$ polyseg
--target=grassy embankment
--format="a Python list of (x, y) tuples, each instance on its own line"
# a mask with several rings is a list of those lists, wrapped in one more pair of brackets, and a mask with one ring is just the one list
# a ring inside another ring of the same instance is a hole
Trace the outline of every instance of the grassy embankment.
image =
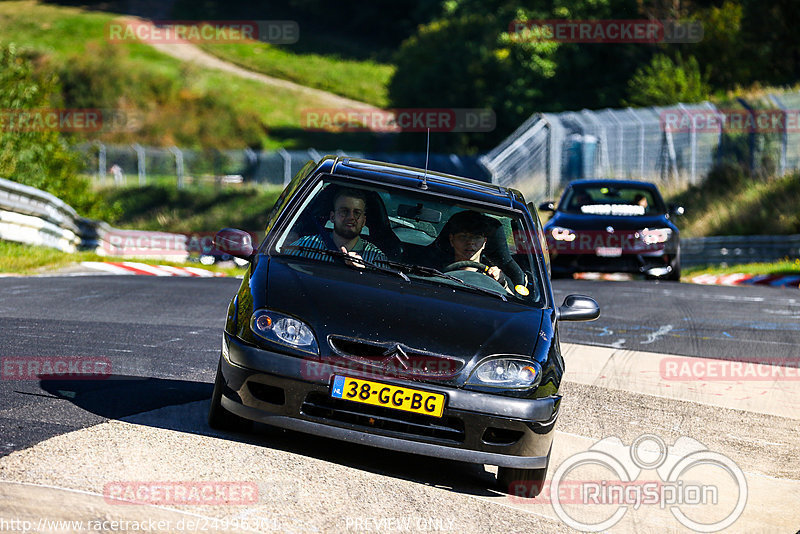
[[(338, 135), (304, 131), (302, 122), (304, 109), (329, 107), (325, 101), (290, 89), (268, 87), (257, 81), (239, 78), (216, 70), (196, 67), (163, 54), (148, 45), (137, 42), (109, 43), (107, 25), (116, 19), (116, 15), (26, 1), (0, 1), (0, 41), (16, 45), (35, 54), (41, 68), (58, 72), (64, 87), (64, 107), (98, 107), (124, 110), (137, 118), (134, 127), (124, 131), (82, 134), (80, 140), (99, 138), (106, 142), (163, 146), (239, 148), (255, 144), (267, 149), (315, 146), (345, 148), (347, 144), (370, 144), (372, 137), (361, 134)], [(368, 61), (340, 60), (336, 56), (294, 55), (290, 48), (270, 50), (263, 54), (267, 60), (247, 60), (248, 56), (257, 57), (261, 44), (237, 45), (225, 52), (274, 75), (325, 89), (336, 72), (348, 77), (348, 95), (356, 99), (360, 93), (374, 103), (385, 102), (386, 86), (393, 67)]]
[(365, 60), (356, 60), (342, 59), (334, 55), (326, 55), (314, 53), (293, 53), (291, 45), (277, 46), (259, 42), (248, 43), (202, 44), (202, 49), (220, 58), (253, 71), (294, 82), (306, 86), (331, 92), (335, 94), (384, 108), (388, 106), (388, 84), (394, 72), (394, 65)]
[[(779, 178), (761, 179), (752, 177), (735, 169), (728, 168), (715, 172), (703, 183), (671, 197), (669, 201), (683, 205), (686, 209), (686, 215), (675, 219), (683, 237), (723, 235), (779, 235), (800, 234), (800, 171)], [(703, 274), (800, 274), (800, 258), (786, 258), (782, 261), (722, 267), (718, 266), (703, 266), (687, 267), (682, 271), (685, 277)]]

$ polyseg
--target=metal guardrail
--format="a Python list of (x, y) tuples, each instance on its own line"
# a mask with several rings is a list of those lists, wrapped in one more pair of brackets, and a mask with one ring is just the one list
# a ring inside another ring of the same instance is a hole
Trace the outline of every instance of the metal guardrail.
[(80, 244), (78, 220), (80, 219), (74, 209), (56, 197), (35, 188), (0, 178), (0, 238), (34, 245), (41, 245), (67, 252), (74, 252)]
[(681, 263), (686, 266), (707, 264), (712, 265), (726, 264), (731, 265), (758, 262), (768, 262), (781, 260), (787, 257), (791, 259), (800, 258), (800, 234), (779, 236), (717, 236), (681, 239)]
[[(170, 249), (164, 246), (164, 242), (176, 243), (187, 242), (187, 237), (181, 234), (114, 229), (106, 223), (80, 217), (72, 207), (53, 195), (27, 185), (0, 178), (0, 239), (32, 245), (44, 246), (71, 253), (79, 249), (94, 250), (100, 255), (127, 257), (150, 257), (154, 259), (169, 259), (175, 261), (185, 261), (188, 257), (188, 251)], [(113, 238), (119, 236), (135, 241), (137, 245), (134, 252), (124, 249)]]

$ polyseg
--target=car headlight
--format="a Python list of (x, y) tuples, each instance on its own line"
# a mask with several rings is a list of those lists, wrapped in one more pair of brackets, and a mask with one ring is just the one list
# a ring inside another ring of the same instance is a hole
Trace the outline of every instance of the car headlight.
[(470, 385), (508, 389), (528, 389), (537, 385), (541, 378), (541, 367), (537, 362), (529, 360), (506, 358), (495, 358), (479, 364), (472, 372), (467, 382)]
[(319, 351), (315, 337), (310, 327), (304, 321), (269, 310), (261, 309), (255, 311), (251, 317), (250, 326), (254, 334), (268, 341), (296, 349), (305, 352), (318, 355)]
[(653, 229), (645, 229), (641, 231), (641, 235), (643, 240), (645, 244), (651, 244), (664, 243), (670, 238), (672, 234), (672, 230), (668, 228), (657, 228)]
[(558, 241), (563, 241), (570, 242), (576, 240), (576, 234), (572, 230), (565, 228), (556, 226), (551, 228), (550, 232), (553, 238)]

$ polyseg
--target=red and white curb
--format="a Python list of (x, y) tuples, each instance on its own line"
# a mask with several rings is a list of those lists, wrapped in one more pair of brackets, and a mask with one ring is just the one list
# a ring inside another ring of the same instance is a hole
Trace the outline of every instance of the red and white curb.
[(161, 276), (204, 277), (225, 277), (226, 273), (208, 271), (208, 270), (192, 267), (178, 267), (162, 265), (152, 265), (136, 262), (97, 262), (86, 261), (81, 263), (81, 265), (88, 268), (103, 271), (109, 274), (120, 275), (138, 275)]
[(724, 285), (728, 286), (739, 285), (766, 285), (774, 287), (792, 287), (796, 288), (800, 287), (800, 275), (758, 275), (738, 273), (732, 274), (718, 275), (707, 274), (695, 276), (690, 279), (692, 283), (710, 285)]

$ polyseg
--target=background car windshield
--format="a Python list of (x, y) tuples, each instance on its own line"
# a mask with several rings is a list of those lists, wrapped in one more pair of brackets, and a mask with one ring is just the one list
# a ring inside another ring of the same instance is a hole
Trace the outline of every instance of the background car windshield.
[(609, 215), (630, 216), (661, 215), (666, 212), (662, 199), (649, 188), (629, 186), (602, 185), (604, 186), (592, 186), (572, 187), (565, 195), (559, 209), (566, 212), (593, 215)]
[[(417, 266), (445, 271), (456, 261), (456, 253), (450, 238), (463, 214), (450, 222), (454, 215), (466, 211), (474, 212), (466, 217), (474, 220), (460, 238), (475, 239), (466, 246), (484, 265), (498, 267), (506, 277), (502, 285), (489, 276), (466, 275), (461, 268), (447, 272), (470, 283), (536, 307), (543, 305), (543, 294), (539, 268), (535, 255), (541, 253), (540, 245), (529, 225), (518, 212), (489, 210), (428, 193), (419, 193), (379, 186), (369, 187), (329, 179), (321, 182), (298, 208), (286, 228), (275, 242), (273, 253), (296, 256), (346, 267), (342, 261), (330, 255), (305, 248), (340, 250), (336, 243), (342, 239), (336, 236), (334, 204), (344, 191), (355, 192), (360, 199), (356, 207), (363, 206), (364, 218), (357, 245), (352, 249), (370, 261), (404, 271), (408, 276), (437, 283), (444, 283), (463, 288), (463, 284), (410, 267)], [(399, 262), (405, 266), (391, 265), (387, 262)], [(349, 229), (357, 228), (351, 220)], [(483, 251), (477, 253), (482, 243)]]

